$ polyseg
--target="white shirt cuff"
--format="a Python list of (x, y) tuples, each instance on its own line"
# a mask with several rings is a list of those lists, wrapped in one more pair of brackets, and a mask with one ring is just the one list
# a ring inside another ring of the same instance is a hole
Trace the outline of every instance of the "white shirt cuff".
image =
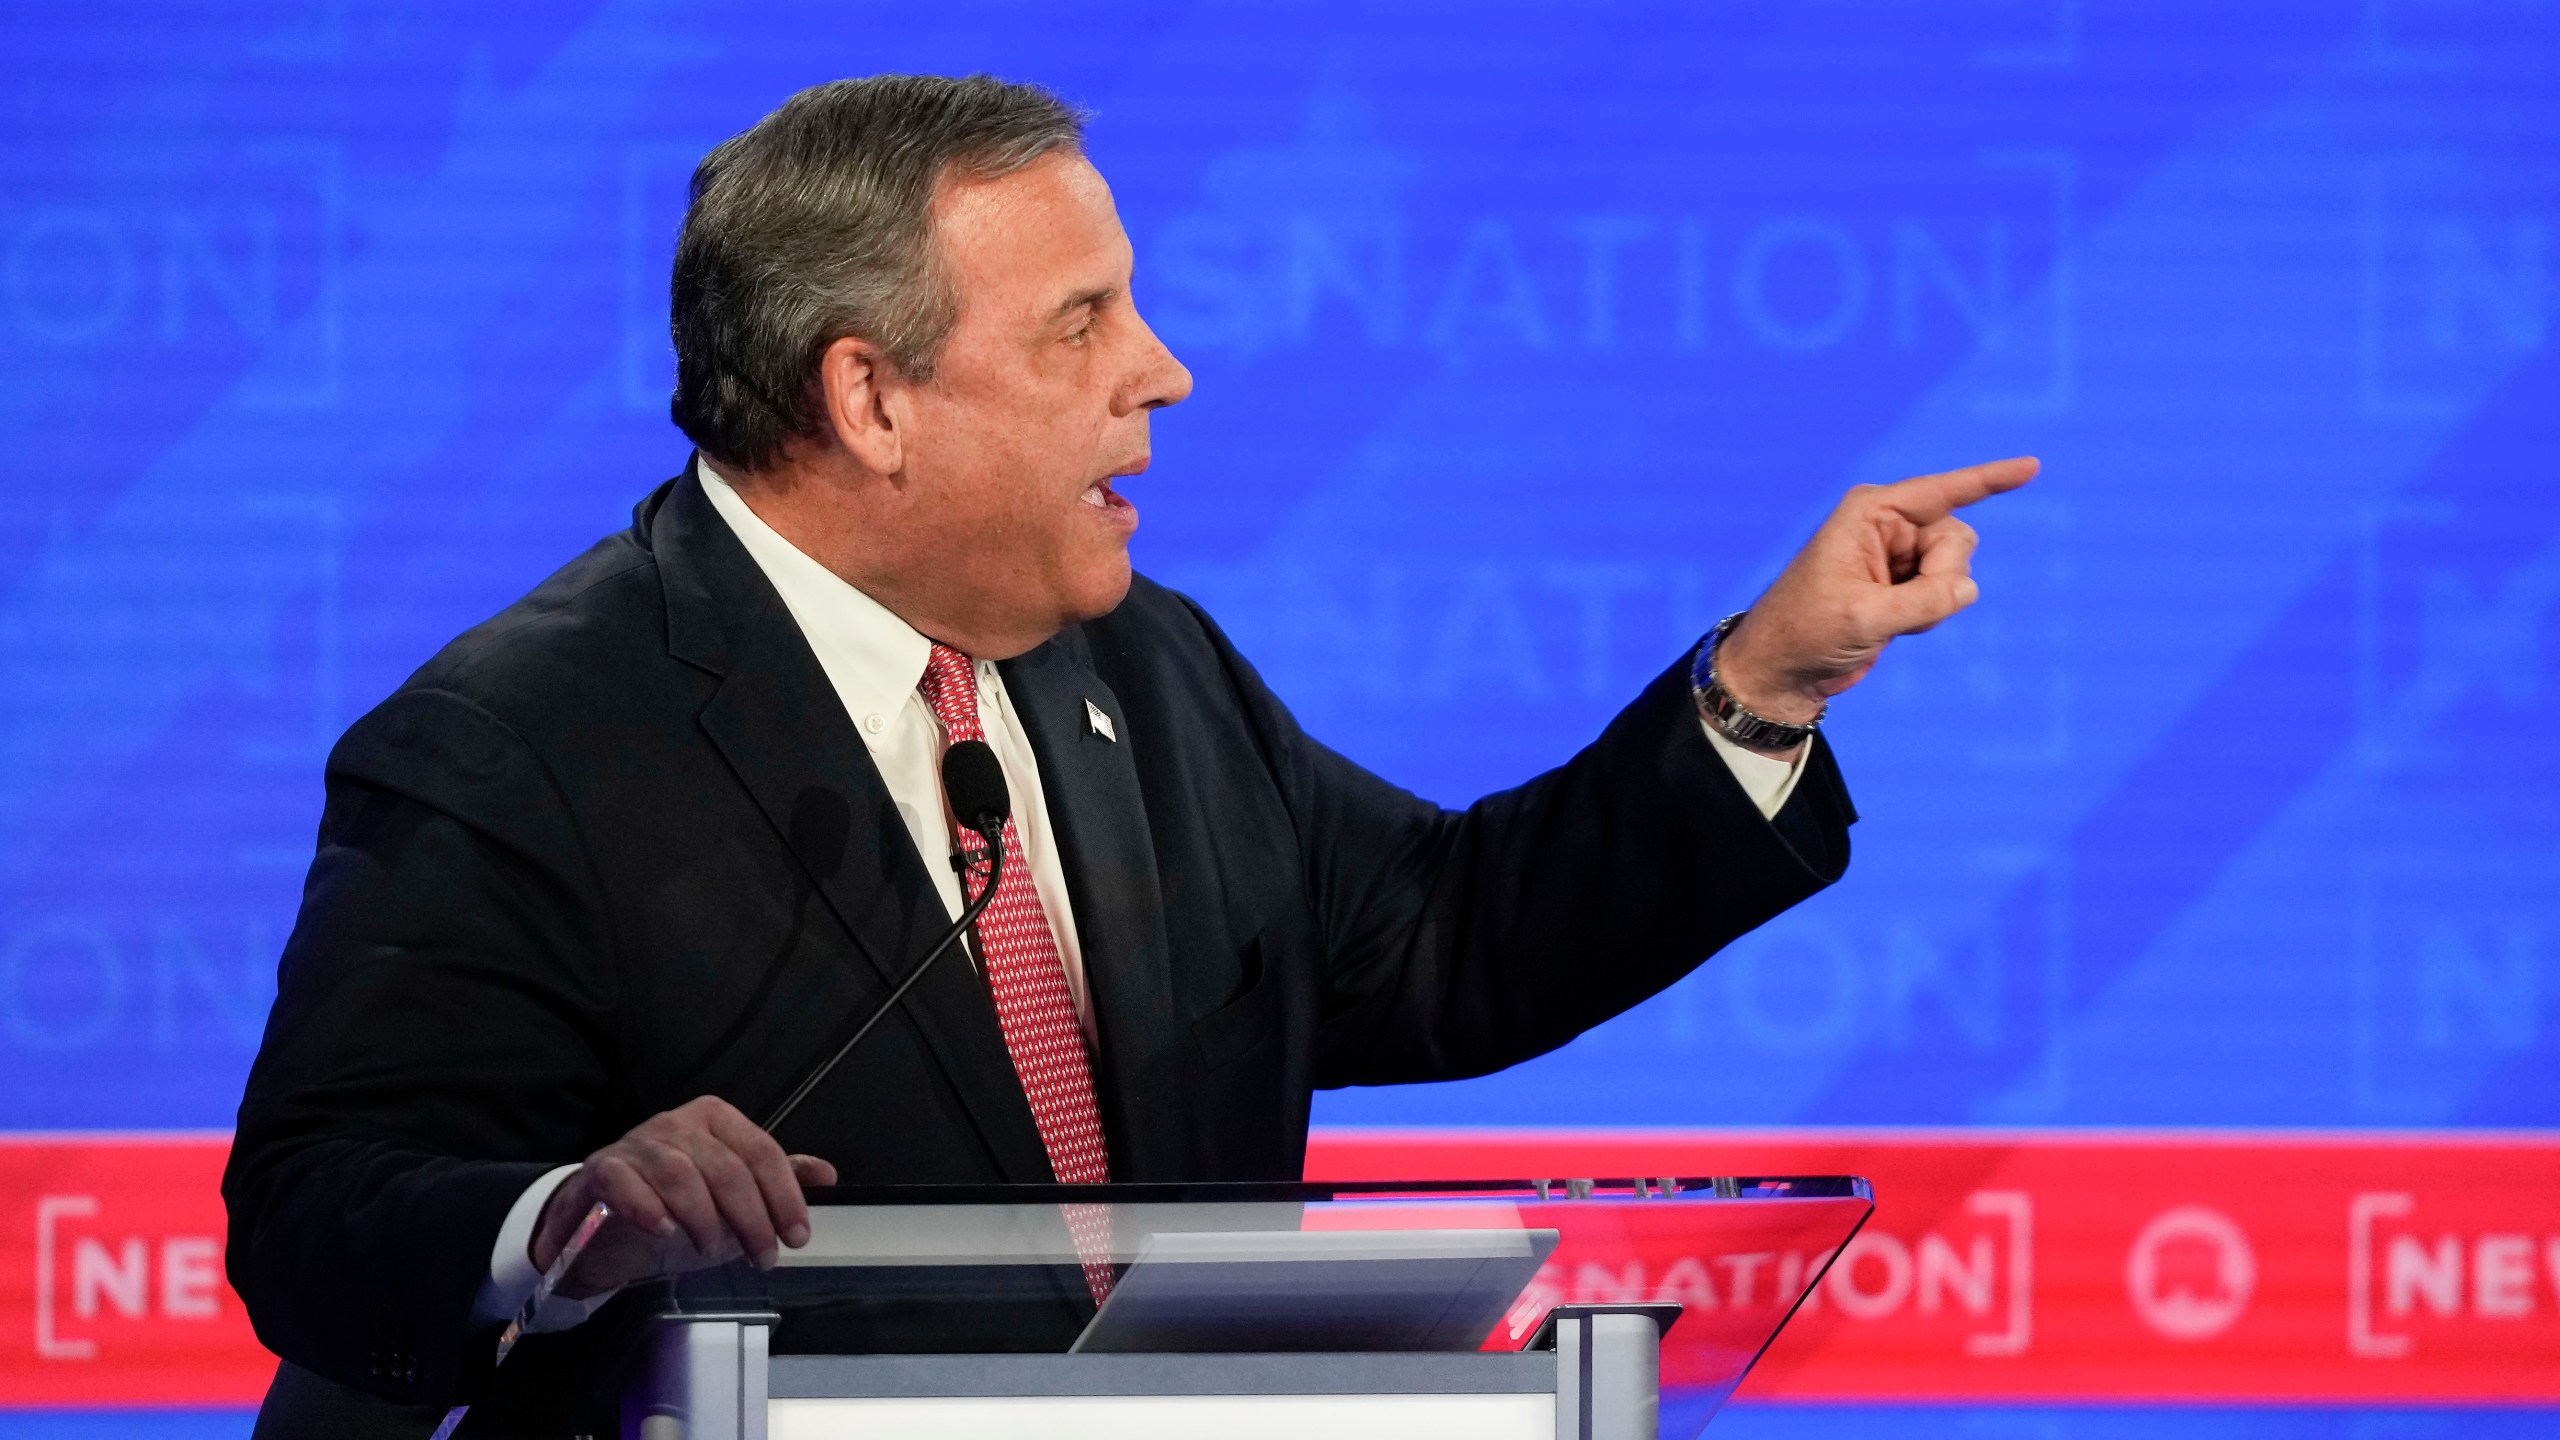
[[(502, 1325), (512, 1320), (541, 1280), (530, 1259), (529, 1246), (544, 1207), (558, 1186), (581, 1167), (573, 1163), (554, 1168), (530, 1184), (511, 1207), (494, 1242), (487, 1279), (476, 1296), (472, 1313), (476, 1322)], [(568, 1329), (582, 1323), (609, 1299), (613, 1291), (582, 1299), (552, 1296), (528, 1327), (533, 1334)]]
[(1773, 819), (1789, 798), (1798, 782), (1811, 742), (1799, 747), (1791, 759), (1782, 760), (1744, 748), (1730, 740), (1703, 719), (1699, 720), (1706, 737), (1766, 819)]

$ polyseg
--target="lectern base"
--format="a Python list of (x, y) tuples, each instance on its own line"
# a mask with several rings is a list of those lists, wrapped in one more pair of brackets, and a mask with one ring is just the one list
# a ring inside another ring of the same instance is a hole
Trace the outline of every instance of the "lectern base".
[(855, 1437), (933, 1436), (940, 1440), (1165, 1440), (1310, 1440), (1553, 1440), (1552, 1395), (1427, 1395), (1277, 1395), (1054, 1397), (774, 1400), (769, 1409), (769, 1440), (851, 1440)]
[(653, 1338), (649, 1374), (630, 1393), (623, 1426), (627, 1440), (1010, 1440), (1037, 1434), (1048, 1440), (1304, 1440), (1653, 1440), (1656, 1428), (1658, 1331), (1651, 1315), (1579, 1312), (1570, 1306), (1557, 1315), (1555, 1350), (1511, 1353), (767, 1356), (763, 1316), (668, 1317)]

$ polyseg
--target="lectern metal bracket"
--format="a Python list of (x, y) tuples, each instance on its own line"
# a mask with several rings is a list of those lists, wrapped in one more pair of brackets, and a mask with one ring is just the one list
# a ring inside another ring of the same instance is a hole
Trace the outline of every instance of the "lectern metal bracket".
[(770, 1369), (770, 1336), (781, 1316), (769, 1310), (736, 1309), (662, 1313), (652, 1321), (640, 1382), (625, 1393), (623, 1433), (639, 1440), (766, 1440)]
[(1659, 1350), (1661, 1337), (1679, 1317), (1682, 1307), (1676, 1303), (1568, 1304), (1554, 1308), (1526, 1348), (1534, 1350), (1552, 1349), (1556, 1355), (1555, 1440), (1654, 1440), (1659, 1417)]

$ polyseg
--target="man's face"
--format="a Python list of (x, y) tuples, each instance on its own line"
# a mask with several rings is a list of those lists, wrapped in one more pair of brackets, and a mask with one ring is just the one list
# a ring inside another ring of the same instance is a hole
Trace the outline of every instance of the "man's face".
[(923, 538), (930, 562), (971, 591), (974, 607), (1040, 634), (1106, 613), (1124, 597), (1131, 577), (1127, 548), (1138, 514), (1112, 483), (1146, 469), (1150, 455), (1149, 412), (1187, 396), (1192, 380), (1139, 316), (1131, 297), (1132, 250), (1102, 176), (1080, 156), (1055, 152), (1012, 174), (994, 180), (945, 182), (932, 207), (940, 263), (960, 306), (931, 383), (914, 388), (906, 469), (929, 503)]

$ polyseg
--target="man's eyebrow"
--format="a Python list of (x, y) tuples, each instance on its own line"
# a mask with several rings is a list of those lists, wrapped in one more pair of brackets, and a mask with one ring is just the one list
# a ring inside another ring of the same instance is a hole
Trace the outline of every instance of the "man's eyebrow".
[(1051, 314), (1053, 319), (1060, 318), (1080, 308), (1088, 306), (1099, 306), (1119, 295), (1119, 286), (1107, 285), (1075, 293), (1060, 303)]

